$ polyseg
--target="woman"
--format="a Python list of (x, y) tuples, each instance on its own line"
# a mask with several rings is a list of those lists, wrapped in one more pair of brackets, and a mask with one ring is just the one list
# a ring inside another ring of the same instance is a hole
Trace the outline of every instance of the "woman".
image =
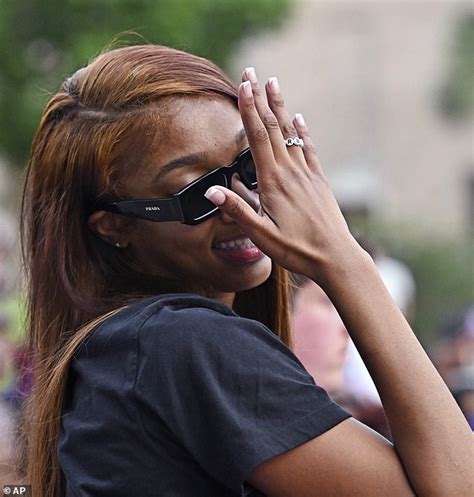
[[(352, 238), (324, 177), (302, 116), (289, 118), (275, 77), (265, 84), (268, 105), (252, 68), (247, 68), (239, 89), (210, 61), (164, 47), (149, 45), (123, 48), (104, 53), (69, 79), (47, 104), (33, 144), (24, 197), (25, 254), (29, 273), (30, 336), (38, 364), (26, 429), (28, 437), (28, 475), (35, 496), (118, 496), (125, 495), (194, 496), (267, 495), (271, 496), (352, 495), (357, 496), (466, 495), (471, 437), (464, 418), (384, 287), (371, 260)], [(322, 391), (290, 351), (286, 269), (308, 276), (322, 287), (334, 303), (373, 374), (385, 406), (396, 448), (351, 418)]]

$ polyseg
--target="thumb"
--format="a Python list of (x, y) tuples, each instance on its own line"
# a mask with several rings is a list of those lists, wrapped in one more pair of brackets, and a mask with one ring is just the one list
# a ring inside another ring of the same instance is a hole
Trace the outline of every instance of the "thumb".
[(256, 242), (251, 235), (261, 236), (264, 232), (265, 224), (263, 218), (257, 214), (253, 208), (241, 197), (231, 190), (220, 186), (212, 186), (205, 192), (204, 196), (220, 209), (224, 213), (231, 218)]

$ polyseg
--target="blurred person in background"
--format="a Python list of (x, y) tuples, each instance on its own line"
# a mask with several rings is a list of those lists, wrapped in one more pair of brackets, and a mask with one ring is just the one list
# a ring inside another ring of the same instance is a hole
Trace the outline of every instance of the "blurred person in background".
[(359, 396), (348, 387), (344, 377), (348, 358), (348, 349), (351, 342), (349, 335), (343, 322), (331, 301), (319, 285), (304, 276), (292, 274), (293, 287), (291, 297), (291, 325), (295, 354), (318, 384), (325, 388), (332, 397), (356, 418), (390, 439), (389, 430), (381, 403), (368, 400), (366, 396)]
[(443, 328), (440, 340), (432, 346), (432, 355), (434, 363), (453, 394), (470, 425), (474, 430), (474, 304), (473, 304), (453, 318)]
[[(412, 273), (408, 266), (401, 261), (389, 256), (380, 245), (373, 242), (365, 237), (358, 237), (358, 241), (371, 256), (388, 291), (409, 323), (414, 316), (416, 297), (416, 284)], [(376, 423), (380, 422), (381, 429), (385, 433), (383, 420), (380, 415), (382, 406), (381, 400), (374, 383), (354, 343), (350, 340), (348, 346), (347, 360), (344, 367), (344, 382), (346, 390), (366, 406), (367, 412), (372, 412)]]
[[(33, 142), (27, 175), (22, 216), (29, 295), (28, 335), (35, 354), (35, 382), (26, 413), (27, 476), (35, 497), (155, 495), (166, 496), (333, 496), (390, 497), (462, 495), (468, 489), (472, 435), (462, 413), (386, 289), (370, 256), (351, 235), (323, 172), (302, 114), (289, 115), (276, 77), (260, 86), (254, 68), (247, 68), (238, 87), (211, 61), (163, 46), (145, 45), (106, 51), (65, 81), (46, 105)], [(303, 274), (322, 287), (334, 303), (371, 371), (382, 398), (393, 437), (393, 444), (350, 416), (319, 387), (291, 350), (287, 271)]]
[[(378, 210), (382, 207), (384, 192), (380, 179), (369, 163), (355, 159), (343, 165), (340, 170), (331, 176), (331, 185), (342, 212), (358, 242), (371, 256), (387, 289), (407, 320), (411, 322), (415, 315), (416, 301), (416, 283), (410, 268), (403, 262), (391, 256), (380, 243), (376, 242), (370, 235), (371, 220), (377, 216)], [(387, 436), (382, 411), (382, 403), (376, 387), (353, 341), (349, 338), (347, 360), (344, 365), (344, 389), (365, 406), (368, 413), (373, 413), (374, 422)]]
[(15, 326), (17, 317), (14, 311), (13, 296), (15, 288), (16, 272), (12, 260), (16, 239), (16, 233), (17, 227), (14, 218), (5, 211), (0, 208), (0, 477), (5, 478), (12, 474), (12, 466), (15, 447), (15, 438), (16, 426), (18, 418), (17, 411), (8, 398), (8, 390), (15, 384), (17, 371), (15, 361), (16, 347)]
[(291, 325), (295, 354), (301, 361), (305, 367), (313, 376), (319, 385), (326, 389), (331, 395), (341, 391), (343, 387), (343, 369), (347, 356), (347, 351), (349, 336), (343, 322), (332, 303), (320, 286), (308, 278), (292, 275), (293, 279), (298, 281), (292, 297)]

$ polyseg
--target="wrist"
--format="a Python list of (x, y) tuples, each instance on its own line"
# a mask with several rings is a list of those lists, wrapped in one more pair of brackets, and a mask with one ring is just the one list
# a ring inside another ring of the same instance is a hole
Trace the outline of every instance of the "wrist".
[(372, 258), (358, 243), (353, 237), (351, 242), (340, 252), (329, 257), (325, 260), (318, 263), (318, 274), (311, 278), (321, 286), (326, 292), (337, 291), (338, 288), (348, 288), (352, 282), (360, 284), (361, 278), (365, 278), (371, 274), (378, 274), (376, 266)]

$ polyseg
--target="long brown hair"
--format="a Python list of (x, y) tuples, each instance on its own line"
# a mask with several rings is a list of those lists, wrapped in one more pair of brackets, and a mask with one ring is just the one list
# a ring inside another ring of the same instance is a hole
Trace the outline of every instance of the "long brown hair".
[[(153, 136), (149, 131), (156, 128), (160, 99), (167, 96), (190, 96), (209, 95), (228, 99), (237, 105), (237, 89), (227, 76), (210, 61), (184, 52), (156, 45), (143, 45), (120, 48), (103, 53), (68, 79), (46, 105), (32, 145), (23, 196), (22, 219), (23, 254), (28, 281), (28, 339), (34, 355), (35, 381), (25, 412), (24, 423), (25, 452), (23, 467), (35, 497), (61, 497), (61, 474), (56, 454), (63, 394), (69, 363), (77, 347), (97, 324), (136, 298), (151, 294), (146, 285), (136, 283), (138, 279), (125, 253), (104, 242), (87, 227), (87, 219), (102, 201), (112, 196), (122, 196), (121, 181), (132, 172), (126, 167), (141, 167)], [(284, 269), (274, 264), (270, 278), (259, 287), (237, 293), (233, 308), (239, 315), (262, 321), (291, 348), (288, 308), (288, 276)]]

